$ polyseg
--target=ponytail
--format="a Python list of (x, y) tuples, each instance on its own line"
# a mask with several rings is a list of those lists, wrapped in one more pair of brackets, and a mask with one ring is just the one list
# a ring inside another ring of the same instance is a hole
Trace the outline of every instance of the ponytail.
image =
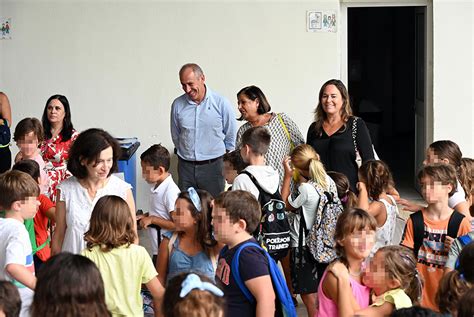
[(323, 188), (328, 191), (328, 186), (326, 177), (327, 175), (323, 165), (320, 161), (314, 158), (312, 158), (311, 160), (310, 158), (309, 169), (309, 173), (312, 180), (318, 184)]

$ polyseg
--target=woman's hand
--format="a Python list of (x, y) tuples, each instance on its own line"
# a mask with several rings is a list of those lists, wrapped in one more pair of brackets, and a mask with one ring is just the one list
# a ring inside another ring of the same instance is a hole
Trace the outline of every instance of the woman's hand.
[(342, 278), (343, 279), (349, 279), (349, 271), (347, 267), (342, 263), (338, 261), (336, 261), (329, 266), (329, 271), (338, 279)]
[(291, 165), (291, 158), (289, 157), (285, 157), (283, 161), (283, 164), (285, 177), (291, 177), (293, 175), (294, 169)]
[(410, 201), (406, 199), (400, 198), (401, 199), (396, 199), (396, 202), (404, 207), (403, 210), (408, 211), (415, 212), (422, 209), (423, 207), (423, 206), (416, 203)]

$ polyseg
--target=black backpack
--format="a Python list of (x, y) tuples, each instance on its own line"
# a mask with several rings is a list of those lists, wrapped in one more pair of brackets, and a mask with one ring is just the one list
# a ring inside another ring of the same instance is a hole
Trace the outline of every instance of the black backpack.
[[(418, 253), (420, 248), (423, 243), (424, 235), (424, 222), (423, 215), (421, 210), (420, 210), (410, 215), (413, 224), (413, 228), (414, 244), (413, 251), (416, 258), (418, 259)], [(464, 215), (456, 211), (453, 211), (448, 222), (447, 235), (453, 238), (457, 238), (457, 234), (461, 223), (464, 217)]]
[(288, 218), (285, 209), (285, 205), (278, 190), (275, 193), (271, 194), (262, 189), (255, 177), (247, 171), (243, 171), (239, 174), (246, 174), (255, 185), (259, 191), (259, 195), (258, 200), (261, 207), (261, 218), (260, 223), (253, 235), (268, 252), (273, 259), (277, 261), (283, 258), (287, 255), (290, 245), (290, 231)]

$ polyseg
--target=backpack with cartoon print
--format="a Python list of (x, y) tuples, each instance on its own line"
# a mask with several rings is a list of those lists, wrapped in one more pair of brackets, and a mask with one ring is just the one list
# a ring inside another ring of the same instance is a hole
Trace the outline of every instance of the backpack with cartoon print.
[(277, 261), (283, 258), (287, 255), (290, 245), (290, 230), (288, 218), (285, 209), (285, 205), (278, 190), (273, 194), (268, 193), (262, 189), (258, 182), (252, 174), (246, 171), (242, 171), (241, 174), (246, 174), (255, 185), (259, 191), (259, 195), (258, 200), (261, 207), (261, 217), (259, 225), (253, 235), (256, 239), (268, 252), (273, 259)]

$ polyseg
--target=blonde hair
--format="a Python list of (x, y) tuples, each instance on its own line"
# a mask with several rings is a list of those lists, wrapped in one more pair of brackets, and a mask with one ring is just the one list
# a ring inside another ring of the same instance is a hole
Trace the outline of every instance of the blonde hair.
[(95, 246), (99, 246), (102, 251), (107, 252), (115, 248), (125, 245), (129, 246), (135, 241), (136, 237), (133, 221), (128, 204), (121, 197), (109, 195), (111, 196), (104, 196), (98, 200), (92, 212), (90, 222), (90, 229), (85, 233), (84, 238), (87, 243), (87, 248), (90, 249)]
[(305, 144), (301, 144), (294, 148), (291, 154), (291, 161), (294, 167), (300, 170), (308, 171), (311, 179), (316, 183), (320, 185), (326, 190), (328, 189), (327, 176), (324, 166), (320, 160), (319, 156), (313, 148), (309, 145)]

